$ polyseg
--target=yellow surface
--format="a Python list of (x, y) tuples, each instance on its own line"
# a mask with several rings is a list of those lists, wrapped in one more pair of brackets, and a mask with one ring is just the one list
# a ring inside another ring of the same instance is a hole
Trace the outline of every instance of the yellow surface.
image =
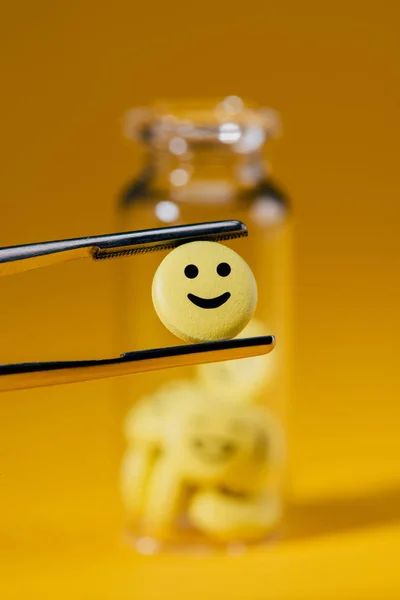
[[(1, 245), (112, 231), (112, 200), (118, 187), (135, 171), (138, 152), (120, 141), (120, 118), (126, 109), (157, 97), (241, 94), (272, 105), (282, 112), (285, 138), (271, 147), (269, 157), (276, 173), (293, 193), (296, 219), (296, 393), (291, 415), (293, 534), (278, 547), (236, 559), (136, 559), (116, 541), (120, 518), (115, 478), (120, 449), (120, 410), (111, 381), (0, 396), (0, 597), (8, 598), (156, 599), (160, 598), (303, 599), (399, 598), (400, 488), (398, 340), (400, 332), (398, 140), (399, 136), (399, 6), (396, 2), (295, 0), (245, 5), (245, 12), (207, 0), (197, 7), (182, 3), (141, 4), (120, 0), (110, 3), (41, 0), (7, 5), (3, 11), (0, 62), (2, 76), (1, 113)], [(99, 356), (113, 352), (111, 263), (95, 265), (83, 261), (1, 280), (1, 361)]]

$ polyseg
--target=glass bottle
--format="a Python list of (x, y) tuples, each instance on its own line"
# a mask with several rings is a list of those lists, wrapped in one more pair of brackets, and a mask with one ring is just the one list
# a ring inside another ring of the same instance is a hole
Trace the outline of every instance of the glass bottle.
[[(271, 178), (262, 155), (265, 143), (278, 132), (278, 117), (274, 111), (246, 104), (237, 96), (214, 102), (197, 101), (156, 103), (151, 108), (131, 110), (126, 119), (126, 136), (145, 145), (145, 164), (140, 174), (122, 190), (118, 210), (118, 231), (229, 219), (242, 220), (248, 227), (249, 237), (226, 242), (250, 264), (258, 285), (259, 300), (255, 316), (241, 336), (275, 334), (277, 343), (274, 351), (268, 356), (163, 371), (127, 378), (118, 382), (124, 439), (121, 448), (121, 499), (126, 511), (128, 538), (139, 552), (146, 553), (179, 548), (195, 551), (224, 547), (232, 551), (275, 538), (280, 529), (283, 514), (286, 435), (285, 414), (288, 400), (289, 364), (288, 360), (290, 284), (290, 222), (285, 196)], [(117, 331), (119, 349), (151, 348), (181, 343), (159, 321), (151, 302), (151, 287), (154, 274), (164, 255), (158, 251), (119, 260)]]

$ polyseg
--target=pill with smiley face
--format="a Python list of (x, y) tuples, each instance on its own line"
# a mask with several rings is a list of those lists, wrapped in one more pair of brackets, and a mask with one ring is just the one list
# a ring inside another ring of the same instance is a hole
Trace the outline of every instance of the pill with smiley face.
[(155, 273), (152, 288), (153, 304), (160, 319), (167, 328), (178, 337), (188, 341), (197, 342), (230, 339), (239, 334), (249, 322), (255, 310), (257, 301), (257, 286), (252, 272), (246, 262), (234, 250), (215, 242), (198, 241), (181, 245), (166, 256)]

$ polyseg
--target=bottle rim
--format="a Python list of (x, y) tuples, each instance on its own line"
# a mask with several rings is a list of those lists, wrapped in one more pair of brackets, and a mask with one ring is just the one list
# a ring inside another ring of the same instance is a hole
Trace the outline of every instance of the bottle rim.
[(175, 154), (184, 154), (190, 145), (215, 144), (239, 154), (248, 154), (259, 150), (268, 139), (277, 137), (280, 130), (280, 120), (277, 112), (271, 108), (258, 106), (244, 101), (237, 96), (229, 96), (221, 100), (197, 99), (159, 101), (148, 107), (133, 108), (126, 115), (124, 125), (125, 136), (132, 141), (139, 141), (160, 149), (165, 148)]

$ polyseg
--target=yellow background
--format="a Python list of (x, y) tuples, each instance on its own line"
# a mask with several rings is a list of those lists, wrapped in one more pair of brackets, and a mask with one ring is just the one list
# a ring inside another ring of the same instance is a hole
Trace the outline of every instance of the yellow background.
[[(397, 2), (286, 0), (238, 5), (226, 2), (168, 3), (26, 0), (3, 9), (0, 60), (1, 86), (1, 245), (110, 232), (113, 228), (113, 204), (117, 190), (137, 169), (139, 152), (121, 139), (121, 117), (127, 108), (161, 97), (242, 95), (277, 108), (283, 117), (284, 137), (268, 150), (275, 174), (292, 193), (296, 219), (295, 260), (296, 284), (295, 395), (291, 414), (292, 500), (288, 538), (277, 548), (257, 551), (243, 558), (185, 559), (169, 558), (137, 559), (116, 540), (120, 517), (115, 481), (118, 452), (118, 412), (112, 399), (116, 384), (103, 382), (1, 395), (0, 402), (0, 595), (5, 598), (226, 598), (244, 600), (267, 598), (400, 598), (400, 578), (397, 572), (400, 545), (399, 350), (400, 328), (399, 75), (400, 44), (398, 34), (400, 11)], [(112, 265), (83, 261), (1, 280), (1, 362), (38, 358), (100, 356), (115, 351), (112, 322)]]

